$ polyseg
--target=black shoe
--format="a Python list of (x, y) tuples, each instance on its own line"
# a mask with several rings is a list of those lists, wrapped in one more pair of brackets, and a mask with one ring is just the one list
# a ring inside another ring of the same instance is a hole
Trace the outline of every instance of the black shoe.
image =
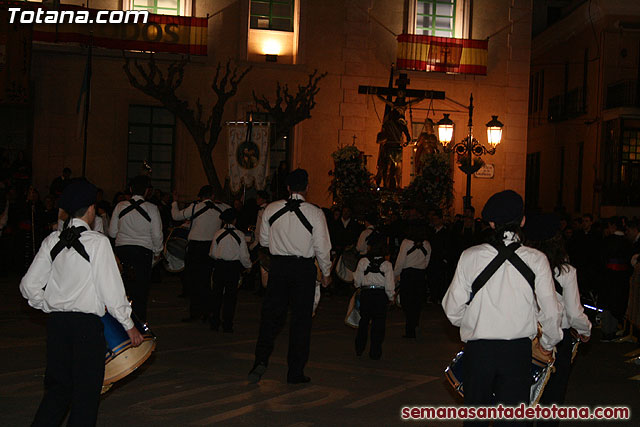
[(233, 333), (233, 328), (223, 328), (223, 333)]
[(402, 338), (411, 339), (415, 339), (416, 337), (416, 335), (414, 334), (406, 334), (402, 336)]
[(215, 331), (219, 331), (219, 325), (216, 325), (212, 323), (210, 323), (210, 330)]
[(255, 365), (251, 371), (249, 372), (248, 377), (249, 384), (254, 384), (258, 383), (266, 371), (267, 367), (264, 363), (260, 363), (256, 365)]
[(303, 376), (292, 378), (288, 378), (287, 381), (288, 384), (298, 384), (309, 383), (311, 379), (309, 378), (311, 377), (305, 376), (303, 374)]
[(370, 359), (375, 360), (379, 360), (381, 359), (381, 355), (375, 355), (371, 354), (369, 355)]
[(193, 317), (191, 316), (189, 317), (188, 317), (181, 319), (181, 322), (186, 323), (190, 323), (195, 321), (196, 319), (197, 321), (197, 317)]

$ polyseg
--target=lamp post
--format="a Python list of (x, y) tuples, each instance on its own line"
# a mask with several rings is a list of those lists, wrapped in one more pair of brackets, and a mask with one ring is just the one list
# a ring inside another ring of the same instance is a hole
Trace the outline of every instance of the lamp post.
[(448, 147), (452, 141), (454, 122), (449, 118), (449, 114), (445, 113), (443, 118), (437, 123), (438, 137), (446, 152), (455, 152), (462, 158), (467, 157), (468, 161), (468, 166), (460, 169), (467, 174), (466, 190), (466, 194), (463, 198), (463, 204), (465, 209), (471, 207), (471, 175), (479, 169), (473, 167), (473, 156), (480, 157), (486, 154), (492, 155), (495, 154), (496, 148), (501, 141), (503, 124), (499, 121), (497, 115), (493, 115), (491, 120), (486, 124), (487, 130), (487, 138), (490, 148), (486, 147), (473, 137), (473, 97), (471, 93), (468, 107), (468, 132), (467, 137), (452, 147)]

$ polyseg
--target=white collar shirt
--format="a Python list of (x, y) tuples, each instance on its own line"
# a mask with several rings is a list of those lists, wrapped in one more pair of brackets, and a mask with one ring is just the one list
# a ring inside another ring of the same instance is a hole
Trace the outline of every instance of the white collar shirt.
[(185, 209), (179, 210), (177, 202), (173, 201), (171, 212), (173, 220), (178, 221), (189, 220), (201, 210), (207, 207), (207, 202), (213, 203), (214, 208), (208, 209), (192, 220), (191, 228), (188, 236), (188, 240), (199, 241), (211, 241), (214, 234), (222, 227), (222, 222), (219, 215), (231, 206), (220, 202), (214, 202), (209, 199), (199, 202), (195, 202), (188, 205)]
[(253, 250), (259, 243), (260, 230), (263, 216), (265, 208), (266, 208), (267, 204), (266, 203), (261, 205), (260, 206), (257, 215), (256, 223), (254, 233), (254, 240), (251, 244), (251, 249)]
[(422, 246), (426, 252), (426, 254), (418, 248), (409, 253), (413, 248), (415, 244), (414, 240), (404, 239), (401, 244), (394, 268), (395, 276), (400, 276), (403, 269), (411, 268), (423, 270), (426, 269), (429, 263), (431, 254), (431, 247), (429, 242), (425, 240), (422, 242)]
[(361, 232), (358, 240), (356, 246), (356, 248), (361, 255), (366, 255), (368, 249), (367, 246), (367, 240), (370, 235), (374, 232), (374, 227), (369, 225), (366, 229)]
[(342, 218), (341, 217), (342, 224), (344, 228), (347, 228), (351, 220), (351, 218), (346, 219)]
[(84, 227), (88, 230), (81, 233), (79, 240), (89, 256), (90, 263), (73, 248), (63, 248), (52, 263), (51, 251), (59, 241), (60, 231), (55, 231), (45, 238), (29, 269), (21, 281), (20, 288), (23, 297), (27, 299), (30, 306), (48, 313), (53, 312), (79, 312), (105, 316), (105, 305), (107, 310), (127, 330), (134, 326), (131, 317), (131, 308), (127, 300), (122, 279), (108, 238), (99, 232), (91, 231), (87, 223), (79, 219), (73, 219), (69, 226)]
[(561, 325), (562, 329), (574, 328), (580, 335), (587, 336), (591, 336), (591, 324), (588, 318), (585, 314), (580, 298), (577, 279), (576, 269), (572, 266), (566, 265), (559, 271), (556, 269), (554, 276), (562, 288), (563, 291), (562, 295), (556, 294), (562, 308), (562, 321)]
[[(163, 242), (162, 223), (158, 208), (154, 204), (145, 201), (141, 204), (141, 208), (149, 215), (151, 222), (147, 221), (135, 208), (120, 218), (120, 213), (132, 204), (128, 201), (122, 201), (116, 206), (112, 215), (109, 230), (109, 236), (115, 239), (115, 247), (120, 246), (129, 245), (140, 246), (150, 250), (155, 254), (159, 254), (163, 249)], [(143, 196), (135, 195), (131, 199), (135, 201), (144, 200)]]
[(380, 273), (375, 273), (371, 272), (365, 274), (366, 269), (370, 264), (370, 260), (365, 257), (359, 261), (354, 274), (354, 286), (357, 288), (371, 286), (383, 286), (389, 300), (392, 300), (395, 292), (395, 284), (393, 267), (391, 262), (385, 260), (380, 266)]
[[(463, 252), (458, 263), (454, 277), (442, 301), (442, 305), (447, 316), (453, 325), (460, 327), (460, 335), (463, 342), (483, 339), (510, 340), (528, 337), (532, 340), (537, 334), (537, 321), (541, 324), (543, 333), (540, 342), (544, 349), (550, 349), (562, 339), (560, 306), (556, 296), (549, 264), (545, 255), (538, 250), (521, 245), (515, 252), (529, 267), (535, 274), (535, 296), (528, 282), (510, 262), (506, 261), (476, 294), (471, 302), (467, 305), (471, 295), (473, 282), (497, 254), (497, 250), (488, 243), (469, 248)], [(506, 233), (504, 243), (508, 245), (518, 239), (511, 233)]]
[(331, 248), (331, 243), (325, 216), (322, 210), (314, 205), (305, 201), (304, 197), (299, 194), (295, 193), (290, 198), (304, 201), (300, 206), (301, 213), (305, 216), (312, 227), (312, 232), (308, 231), (294, 212), (288, 212), (284, 214), (270, 225), (268, 220), (285, 206), (287, 200), (283, 199), (271, 203), (265, 208), (262, 218), (260, 233), (260, 244), (264, 247), (268, 247), (271, 255), (294, 256), (309, 258), (316, 257), (321, 271), (324, 276), (329, 276), (331, 268), (330, 252)]
[[(214, 234), (209, 254), (211, 258), (228, 261), (234, 261), (239, 260), (244, 268), (250, 268), (252, 264), (250, 259), (247, 245), (244, 233), (233, 226), (225, 226)], [(228, 230), (237, 236), (237, 241), (232, 235), (227, 235), (218, 242), (217, 239), (224, 234)]]

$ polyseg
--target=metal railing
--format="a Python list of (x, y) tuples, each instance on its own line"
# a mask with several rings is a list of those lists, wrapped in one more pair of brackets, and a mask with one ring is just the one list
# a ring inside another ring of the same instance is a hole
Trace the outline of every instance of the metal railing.
[(628, 80), (622, 81), (607, 86), (605, 109), (608, 109), (622, 107), (640, 107), (640, 97), (638, 93), (638, 84), (637, 80)]

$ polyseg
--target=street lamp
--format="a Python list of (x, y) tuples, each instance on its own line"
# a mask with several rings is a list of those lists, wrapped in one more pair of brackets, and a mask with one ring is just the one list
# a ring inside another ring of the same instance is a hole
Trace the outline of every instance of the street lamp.
[(499, 121), (497, 115), (493, 115), (491, 120), (486, 124), (487, 130), (487, 138), (490, 148), (487, 148), (473, 137), (473, 97), (471, 93), (468, 107), (467, 107), (469, 116), (468, 125), (468, 136), (452, 147), (449, 146), (452, 140), (453, 132), (453, 121), (449, 118), (449, 114), (445, 113), (443, 118), (437, 123), (438, 137), (446, 152), (451, 152), (455, 151), (460, 157), (467, 157), (468, 165), (460, 168), (467, 175), (466, 194), (463, 199), (464, 209), (471, 207), (471, 175), (480, 168), (473, 166), (473, 156), (480, 157), (486, 154), (492, 155), (495, 154), (496, 148), (501, 141), (503, 124)]

